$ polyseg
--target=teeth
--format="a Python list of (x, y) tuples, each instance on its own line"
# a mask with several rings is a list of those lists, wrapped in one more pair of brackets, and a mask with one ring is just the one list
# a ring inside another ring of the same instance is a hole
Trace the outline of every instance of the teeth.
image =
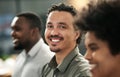
[(18, 39), (14, 39), (13, 42), (16, 43), (14, 42), (18, 41)]
[(52, 39), (52, 42), (59, 42), (61, 40)]
[(92, 69), (96, 67), (96, 64), (90, 64), (90, 69)]

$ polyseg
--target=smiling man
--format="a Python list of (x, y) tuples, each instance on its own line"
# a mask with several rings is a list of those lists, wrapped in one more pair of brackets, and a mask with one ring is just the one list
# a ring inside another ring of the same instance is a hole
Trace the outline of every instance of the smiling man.
[(51, 50), (51, 51), (55, 52), (55, 55), (50, 62), (51, 63), (46, 64), (43, 69), (42, 74), (43, 74), (42, 77), (90, 77), (89, 66), (87, 60), (85, 60), (83, 56), (79, 53), (79, 50), (78, 45), (80, 41), (81, 34), (80, 30), (79, 30), (77, 25), (74, 24), (76, 16), (77, 16), (77, 12), (76, 11), (72, 6), (68, 6), (64, 4), (59, 4), (57, 5), (53, 5), (49, 10), (47, 19), (46, 24), (45, 35), (45, 39), (49, 46)]
[(41, 34), (42, 26), (40, 18), (35, 14), (33, 13), (27, 12), (25, 13), (21, 13), (15, 16), (11, 24), (12, 32), (11, 30), (11, 35), (13, 40), (14, 48), (17, 50), (23, 50), (18, 56), (16, 60), (15, 70), (13, 72), (12, 77), (40, 77), (40, 75), (42, 68), (46, 63), (50, 61), (50, 58), (52, 58), (53, 54), (50, 50), (48, 46), (45, 44), (41, 36)]

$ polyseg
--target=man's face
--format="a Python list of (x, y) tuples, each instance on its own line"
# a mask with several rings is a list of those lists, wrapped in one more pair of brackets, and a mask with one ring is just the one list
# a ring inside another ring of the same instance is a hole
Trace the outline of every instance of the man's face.
[(13, 40), (14, 48), (17, 49), (25, 49), (30, 43), (31, 35), (31, 31), (30, 26), (26, 19), (23, 17), (15, 17), (12, 22), (11, 25), (12, 30), (11, 35)]
[(75, 48), (77, 37), (78, 39), (79, 33), (78, 31), (75, 31), (73, 24), (74, 20), (72, 15), (68, 12), (62, 11), (52, 11), (48, 16), (46, 24), (45, 35), (46, 42), (49, 44), (50, 48), (53, 52), (66, 51), (66, 50), (69, 51), (67, 50), (71, 51), (71, 50), (74, 46)]
[(102, 40), (100, 40), (96, 38), (94, 33), (92, 32), (87, 32), (85, 36), (85, 45), (87, 50), (86, 51), (85, 58), (89, 60), (89, 62), (91, 65), (91, 72), (93, 76), (94, 77), (119, 77), (120, 75), (118, 76), (117, 76), (120, 70), (120, 65), (119, 67), (120, 61), (120, 56), (119, 54), (114, 56), (110, 53), (110, 50), (107, 42)]

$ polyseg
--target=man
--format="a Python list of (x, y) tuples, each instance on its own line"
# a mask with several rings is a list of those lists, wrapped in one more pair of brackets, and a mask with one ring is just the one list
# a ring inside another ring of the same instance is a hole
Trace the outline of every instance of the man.
[(39, 18), (36, 14), (32, 13), (21, 13), (14, 17), (14, 18), (11, 24), (12, 31), (11, 34), (13, 41), (14, 47), (16, 50), (21, 49), (23, 50), (17, 58), (16, 66), (14, 71), (12, 77), (39, 77), (41, 70), (43, 66), (44, 65), (50, 60), (53, 55), (53, 54), (49, 49), (49, 48), (44, 42), (42, 38), (40, 33), (41, 29), (41, 22)]
[(82, 18), (83, 20), (83, 22), (82, 23), (80, 19), (77, 25), (80, 25), (81, 30), (85, 31), (86, 32), (85, 37), (85, 45), (87, 50), (85, 56), (85, 58), (89, 60), (89, 62), (91, 65), (91, 69), (92, 77), (120, 77), (120, 43), (120, 34), (119, 36), (120, 30), (120, 1), (118, 0), (107, 0), (99, 3), (95, 6), (90, 8), (87, 14), (83, 16), (86, 16)]
[(55, 56), (51, 59), (50, 63), (46, 64), (43, 69), (42, 72), (42, 77), (90, 77), (89, 68), (88, 62), (87, 62), (79, 52), (78, 45), (80, 41), (81, 34), (79, 29), (78, 29), (77, 25), (74, 24), (75, 18), (77, 17), (77, 13), (75, 9), (71, 6), (69, 6), (64, 4), (61, 4), (57, 5), (53, 5), (49, 10), (46, 24), (45, 35), (46, 42), (47, 42), (51, 50), (51, 51), (55, 52)]

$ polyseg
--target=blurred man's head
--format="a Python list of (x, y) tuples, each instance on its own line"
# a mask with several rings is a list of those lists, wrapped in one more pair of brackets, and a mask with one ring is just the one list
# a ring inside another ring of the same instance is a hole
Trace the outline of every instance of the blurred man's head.
[(39, 39), (41, 28), (41, 22), (38, 16), (32, 13), (23, 13), (16, 15), (16, 18), (15, 16), (11, 24), (11, 26), (12, 30), (11, 35), (13, 39), (14, 47), (16, 49), (29, 49), (36, 43), (37, 39)]

